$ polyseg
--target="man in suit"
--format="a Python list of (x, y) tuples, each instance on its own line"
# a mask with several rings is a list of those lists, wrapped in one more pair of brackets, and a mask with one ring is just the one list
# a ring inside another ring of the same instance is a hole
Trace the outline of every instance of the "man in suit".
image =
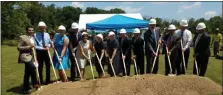
[(31, 89), (29, 85), (29, 77), (31, 76), (33, 88), (34, 86), (37, 90), (39, 87), (39, 85), (37, 81), (36, 72), (36, 68), (38, 65), (38, 63), (33, 64), (33, 57), (34, 57), (32, 52), (32, 48), (34, 48), (35, 44), (34, 45), (33, 33), (34, 35), (34, 30), (32, 26), (28, 26), (26, 29), (27, 31), (27, 35), (22, 35), (20, 36), (20, 40), (17, 46), (18, 51), (19, 49), (19, 54), (18, 63), (25, 63), (25, 70), (24, 79), (23, 84), (24, 82), (23, 87), (24, 93), (27, 94), (31, 93), (30, 89)]
[[(195, 43), (194, 45), (195, 55), (194, 53), (193, 57), (196, 58), (198, 70), (198, 74), (199, 76), (203, 76), (205, 75), (208, 63), (210, 54), (210, 50), (209, 46), (211, 41), (211, 39), (207, 32), (205, 30), (206, 26), (205, 24), (201, 22), (201, 23), (198, 24), (196, 28), (197, 31), (198, 29), (198, 35), (196, 35), (194, 39), (196, 39), (194, 43)], [(193, 74), (197, 74), (195, 66), (195, 62), (194, 64), (194, 67)]]
[(184, 19), (180, 21), (180, 29), (175, 32), (177, 35), (181, 37), (182, 43), (182, 48), (181, 46), (178, 50), (179, 54), (177, 64), (178, 72), (177, 70), (177, 75), (184, 74), (185, 74), (186, 69), (185, 71), (184, 67), (183, 60), (182, 52), (184, 52), (185, 64), (187, 66), (185, 66), (187, 70), (188, 61), (190, 53), (190, 47), (192, 40), (192, 36), (191, 31), (187, 29), (188, 25), (188, 24), (187, 20)]
[(45, 61), (46, 71), (46, 80), (44, 84), (46, 84), (46, 85), (50, 83), (51, 82), (50, 79), (50, 61), (48, 53), (50, 47), (52, 43), (51, 42), (50, 36), (46, 31), (46, 25), (45, 23), (41, 21), (38, 25), (39, 31), (34, 34), (35, 41), (35, 45), (37, 54), (37, 58), (39, 65), (39, 69), (38, 67), (39, 71), (40, 79), (41, 84), (43, 84), (43, 74), (42, 76), (43, 68), (43, 64)]
[[(120, 55), (121, 57), (119, 61), (121, 63), (117, 64), (120, 65), (116, 68), (118, 68), (118, 70), (117, 74), (121, 75), (119, 74), (121, 73), (126, 76), (129, 76), (130, 74), (131, 57), (131, 42), (128, 38), (126, 34), (126, 30), (125, 29), (121, 29), (120, 32), (120, 36), (118, 42), (119, 40), (120, 46), (119, 44), (119, 49)], [(123, 65), (123, 60), (124, 60), (126, 67), (126, 73), (125, 75), (124, 63)], [(122, 55), (123, 53), (123, 57)]]
[(114, 76), (114, 74), (115, 73), (116, 75), (117, 71), (116, 65), (119, 64), (118, 61), (119, 53), (118, 49), (119, 45), (118, 41), (115, 39), (115, 33), (112, 31), (110, 31), (108, 35), (109, 39), (107, 41), (107, 53), (109, 58), (109, 62), (112, 64), (113, 64), (114, 71), (114, 73), (113, 73), (112, 68), (110, 64), (108, 66), (108, 74), (110, 74), (110, 76)]
[[(169, 24), (168, 30), (168, 34), (166, 34), (163, 38), (163, 42), (165, 43), (163, 47), (163, 51), (164, 49), (163, 53), (165, 53), (165, 75), (167, 75), (171, 73), (170, 70), (169, 62), (168, 60), (168, 56), (170, 56), (170, 61), (172, 69), (172, 74), (175, 74), (176, 68), (176, 63), (178, 56), (177, 58), (178, 54), (178, 50), (177, 49), (179, 48), (180, 44), (180, 37), (178, 35), (174, 34), (176, 29), (175, 25), (171, 24), (170, 26)], [(167, 46), (168, 51), (167, 53), (166, 48)]]
[(140, 36), (140, 30), (137, 28), (135, 28), (134, 31), (134, 37), (132, 39), (132, 44), (134, 56), (132, 57), (137, 60), (136, 61), (137, 67), (136, 67), (138, 71), (140, 74), (144, 74), (145, 73), (144, 68), (144, 51), (143, 47), (144, 45), (144, 41)]
[(71, 81), (74, 81), (75, 79), (75, 77), (77, 77), (78, 72), (76, 68), (77, 68), (75, 58), (74, 60), (74, 55), (72, 54), (76, 54), (77, 49), (79, 42), (81, 39), (81, 34), (78, 30), (78, 24), (74, 22), (73, 24), (72, 22), (71, 28), (72, 30), (67, 34), (69, 35), (67, 35), (70, 41), (69, 42), (69, 57), (71, 64), (70, 77), (71, 75)]
[[(160, 36), (160, 32), (159, 29), (155, 28), (156, 26), (156, 21), (155, 19), (151, 19), (149, 22), (149, 29), (144, 33), (145, 49), (145, 53), (147, 60), (147, 66), (146, 73), (150, 73), (157, 74), (158, 70), (159, 57), (158, 54), (160, 53), (156, 53), (156, 51), (159, 43), (160, 45), (161, 41), (160, 39), (159, 41)], [(151, 72), (152, 67), (155, 56), (157, 57), (154, 67), (153, 71)]]

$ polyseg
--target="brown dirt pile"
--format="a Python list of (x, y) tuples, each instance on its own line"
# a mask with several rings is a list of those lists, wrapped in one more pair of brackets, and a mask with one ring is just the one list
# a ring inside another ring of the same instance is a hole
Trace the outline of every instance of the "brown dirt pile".
[(108, 78), (104, 79), (90, 80), (82, 82), (71, 82), (52, 84), (45, 86), (39, 91), (38, 91), (32, 94), (34, 95), (203, 95), (221, 93), (222, 91), (222, 87), (211, 80), (205, 77), (194, 76), (190, 75), (182, 76), (175, 76), (175, 77), (159, 75), (139, 75), (141, 76), (126, 77)]

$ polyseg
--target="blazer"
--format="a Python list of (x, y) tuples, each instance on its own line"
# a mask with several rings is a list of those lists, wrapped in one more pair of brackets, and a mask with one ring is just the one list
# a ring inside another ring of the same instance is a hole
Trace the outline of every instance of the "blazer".
[(144, 40), (140, 37), (135, 41), (136, 38), (134, 36), (132, 39), (132, 46), (134, 55), (143, 56), (144, 56), (144, 47), (143, 49), (144, 44)]
[[(180, 44), (181, 46), (180, 41), (181, 37), (175, 34), (173, 34), (171, 38), (170, 47), (170, 52), (173, 53), (173, 52), (176, 53), (178, 49), (179, 47), (180, 49)], [(170, 35), (171, 34), (168, 34), (164, 36), (163, 39), (164, 40), (166, 44), (163, 45), (163, 54), (166, 54), (167, 50), (166, 52), (166, 46), (168, 43), (167, 42)]]
[[(25, 63), (23, 62), (22, 62), (21, 58), (22, 54), (25, 54), (33, 56), (32, 53), (31, 45), (30, 38), (30, 37), (26, 35), (22, 35), (21, 34), (20, 39), (18, 43), (17, 48), (19, 52), (18, 63)], [(27, 56), (27, 59), (30, 59), (30, 56)]]
[[(149, 28), (144, 34), (145, 47), (145, 51), (146, 53), (150, 53), (154, 51), (155, 53), (157, 48), (158, 47), (158, 43), (160, 36), (161, 36), (160, 33), (159, 29), (156, 29), (155, 27), (156, 37), (156, 42), (155, 39), (153, 38), (153, 34)], [(157, 43), (156, 45), (155, 43), (156, 43)]]
[[(126, 37), (123, 41), (123, 43), (121, 43), (121, 38), (120, 36), (119, 41), (118, 39), (120, 46), (119, 44), (119, 48), (120, 54), (123, 53), (124, 56), (126, 56), (126, 58), (130, 58), (131, 56), (131, 40), (130, 40)], [(122, 50), (122, 52), (120, 51)]]
[[(77, 32), (77, 39), (75, 42), (74, 39), (75, 35), (72, 33), (68, 33), (67, 35), (70, 41), (69, 42), (69, 46), (68, 44), (69, 48), (70, 52), (71, 52), (72, 52), (73, 48), (77, 47), (79, 42), (80, 41), (82, 37), (81, 38), (81, 33), (79, 32)], [(71, 54), (73, 53), (69, 53)], [(76, 50), (77, 50), (77, 49), (76, 48)]]
[[(199, 55), (206, 56), (210, 56), (210, 48), (209, 47), (211, 40), (210, 36), (206, 33), (208, 32), (204, 32), (204, 34), (203, 32), (200, 38), (197, 43), (196, 47), (194, 47), (195, 49), (195, 53), (198, 53)], [(198, 34), (193, 38), (195, 39), (194, 42), (195, 44), (196, 39), (198, 35)]]

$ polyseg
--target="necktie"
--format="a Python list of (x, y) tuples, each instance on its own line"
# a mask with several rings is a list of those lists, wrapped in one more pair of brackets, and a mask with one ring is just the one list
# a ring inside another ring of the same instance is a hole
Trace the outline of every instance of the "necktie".
[(184, 43), (183, 34), (184, 34), (182, 30), (181, 32), (182, 44), (184, 47)]
[(171, 42), (171, 36), (169, 36), (167, 43), (168, 50), (170, 50)]
[(45, 47), (45, 42), (44, 37), (44, 33), (42, 33), (42, 46)]

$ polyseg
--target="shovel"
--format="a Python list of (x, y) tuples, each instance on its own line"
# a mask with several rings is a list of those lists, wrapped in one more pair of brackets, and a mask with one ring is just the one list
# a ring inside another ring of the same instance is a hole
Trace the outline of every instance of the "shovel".
[[(124, 68), (125, 73), (125, 77), (127, 77), (126, 67), (125, 60), (122, 58)], [(123, 53), (122, 49), (121, 48), (122, 57), (124, 56)]]
[(177, 76), (173, 74), (172, 73), (172, 67), (170, 59), (168, 53), (169, 52), (167, 46), (166, 44), (166, 46), (167, 56), (170, 69), (170, 74), (167, 75), (170, 76)]
[(48, 49), (48, 55), (50, 59), (50, 62), (52, 66), (55, 77), (56, 81), (57, 79), (56, 83), (59, 83), (56, 73), (53, 63), (52, 58), (50, 54), (50, 51)]
[[(184, 67), (185, 75), (186, 73), (186, 68), (185, 61), (184, 52), (182, 50), (182, 54)], [(181, 48), (183, 48), (182, 39), (181, 41)]]
[(133, 59), (136, 72), (137, 77), (138, 75), (138, 71), (135, 59)]
[[(36, 72), (38, 80), (40, 86), (40, 90), (42, 87), (40, 81), (39, 73), (38, 68), (37, 66), (36, 68)], [(37, 60), (35, 50), (33, 47), (32, 50), (34, 57), (34, 61), (37, 62)], [(39, 63), (35, 63), (33, 64), (37, 64)]]
[(80, 72), (80, 68), (78, 62), (76, 58), (76, 54), (74, 53), (72, 53), (76, 62), (76, 65), (80, 76), (82, 80), (83, 78), (83, 77)]
[(91, 69), (93, 81), (94, 79), (95, 81), (94, 77), (93, 68), (91, 60), (91, 57), (89, 55), (89, 60), (87, 59), (89, 61)]
[(100, 60), (99, 59), (97, 52), (96, 51), (96, 56), (98, 60), (100, 66), (103, 72), (103, 73), (105, 77), (105, 73)]
[(57, 49), (54, 49), (58, 60), (60, 65), (61, 65), (61, 67), (66, 79), (66, 81), (68, 81), (66, 73), (61, 62), (60, 60), (59, 62), (59, 56), (56, 50)]

